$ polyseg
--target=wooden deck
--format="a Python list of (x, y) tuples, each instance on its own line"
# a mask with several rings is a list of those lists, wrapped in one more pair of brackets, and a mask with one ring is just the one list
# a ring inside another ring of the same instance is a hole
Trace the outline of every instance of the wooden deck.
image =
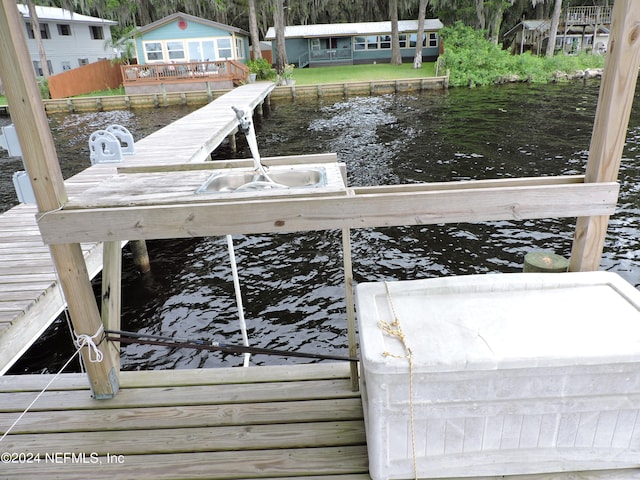
[[(62, 374), (0, 444), (0, 452), (11, 453), (17, 462), (0, 464), (0, 478), (7, 480), (28, 478), (78, 480), (93, 479), (118, 480), (243, 479), (370, 480), (361, 397), (351, 389), (349, 366), (345, 362), (307, 365), (216, 369), (121, 372), (121, 391), (111, 400), (93, 400), (84, 374)], [(53, 376), (49, 375), (0, 376), (0, 433), (5, 432)], [(470, 477), (476, 480), (640, 480), (640, 469), (619, 470), (491, 477)]]
[[(368, 464), (360, 395), (351, 391), (348, 364), (328, 364), (289, 367), (262, 367), (229, 369), (121, 372), (122, 389), (113, 400), (99, 401), (91, 399), (85, 374), (69, 374), (59, 377), (3, 442), (0, 451), (40, 456), (40, 463), (4, 463), (0, 468), (1, 478), (76, 479), (240, 479), (298, 477), (343, 480), (368, 479)], [(48, 381), (50, 376), (0, 376), (0, 431), (5, 431)]]
[[(22, 204), (0, 215), (0, 374), (4, 374), (46, 329), (65, 308), (65, 302), (57, 281), (49, 249), (43, 242), (35, 220), (36, 206)], [(90, 166), (84, 171), (65, 181), (70, 200), (115, 174), (118, 167), (180, 164), (205, 161), (211, 152), (237, 129), (237, 119), (230, 105), (253, 110), (261, 104), (274, 88), (273, 83), (259, 82), (234, 89), (206, 106), (137, 142), (135, 155), (127, 156), (122, 163)], [(102, 246), (98, 243), (82, 244), (88, 271), (93, 278), (102, 269)]]

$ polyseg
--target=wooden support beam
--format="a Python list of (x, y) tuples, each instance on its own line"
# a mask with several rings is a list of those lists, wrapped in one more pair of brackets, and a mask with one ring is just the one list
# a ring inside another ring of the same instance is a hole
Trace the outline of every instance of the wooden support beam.
[[(347, 316), (347, 332), (349, 352), (349, 357), (357, 358), (357, 345), (356, 322), (355, 309), (354, 286), (351, 249), (350, 236), (350, 231), (347, 227), (342, 230), (342, 244), (345, 284), (346, 318)], [(353, 391), (359, 391), (359, 375), (357, 362), (350, 362), (350, 377)]]
[(142, 206), (138, 205), (113, 207), (66, 209), (40, 217), (39, 224), (45, 243), (87, 242), (91, 241), (216, 236), (231, 234), (271, 233), (350, 228), (359, 228), (448, 223), (571, 217), (583, 215), (608, 215), (614, 211), (619, 188), (616, 183), (578, 183), (556, 184), (552, 177), (548, 185), (540, 184), (540, 179), (524, 186), (522, 179), (492, 181), (458, 182), (436, 185), (432, 190), (428, 184), (348, 189), (347, 194), (327, 196), (298, 196), (270, 198), (265, 196), (251, 199), (223, 201), (190, 195), (189, 203)]
[[(253, 167), (254, 163), (253, 159), (228, 159), (224, 160), (219, 160), (195, 163), (166, 164), (146, 165), (139, 165), (129, 166), (125, 165), (116, 167), (118, 174), (135, 173), (143, 173), (202, 170), (215, 170), (233, 168)], [(289, 165), (323, 163), (332, 163), (337, 162), (337, 153), (320, 153), (318, 154), (311, 154), (287, 156), (261, 157), (261, 163), (266, 166)], [(584, 178), (582, 177), (573, 177), (576, 178)]]
[[(39, 212), (45, 215), (59, 209), (68, 200), (53, 140), (40, 95), (24, 34), (24, 25), (14, 0), (0, 0), (0, 72), (23, 154), (24, 163), (32, 184)], [(51, 247), (51, 252), (65, 297), (76, 334), (94, 336), (102, 326), (101, 320), (80, 244), (71, 242)], [(82, 353), (93, 392), (96, 398), (111, 398), (118, 390), (117, 379), (113, 378), (114, 368), (109, 356), (105, 354), (103, 362), (89, 362), (89, 350), (83, 347)], [(101, 344), (100, 349), (106, 348)]]
[[(629, 117), (633, 101), (640, 62), (640, 9), (636, 0), (617, 0), (614, 5), (612, 26), (609, 39), (606, 63), (601, 85), (585, 178), (585, 182), (615, 182), (617, 178), (628, 126)], [(590, 271), (599, 269), (609, 219), (608, 215), (580, 217), (577, 222), (569, 269), (573, 271)]]
[[(121, 330), (121, 283), (122, 261), (122, 250), (120, 241), (113, 242), (104, 242), (103, 247), (102, 293), (102, 306), (101, 313), (102, 319), (105, 329), (116, 330)], [(109, 344), (108, 353), (112, 358), (115, 374), (119, 376), (120, 364), (120, 343), (113, 342)]]

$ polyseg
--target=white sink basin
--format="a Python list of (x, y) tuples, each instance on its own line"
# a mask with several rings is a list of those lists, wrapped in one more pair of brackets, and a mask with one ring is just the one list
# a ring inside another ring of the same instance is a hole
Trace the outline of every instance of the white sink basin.
[(218, 173), (212, 175), (197, 189), (196, 193), (227, 193), (269, 190), (285, 190), (289, 188), (305, 188), (323, 187), (327, 185), (327, 179), (324, 167), (302, 168), (287, 167), (286, 169), (273, 169), (268, 172), (269, 177), (276, 183), (271, 183), (261, 175), (253, 171), (237, 171)]

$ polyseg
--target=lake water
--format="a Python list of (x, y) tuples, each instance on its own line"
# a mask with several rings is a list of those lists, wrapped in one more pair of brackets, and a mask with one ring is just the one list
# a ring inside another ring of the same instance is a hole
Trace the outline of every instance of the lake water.
[[(599, 87), (596, 82), (555, 85), (519, 85), (410, 94), (300, 102), (273, 102), (271, 112), (256, 126), (258, 142), (262, 156), (335, 152), (346, 165), (351, 186), (531, 176), (583, 174), (586, 163)], [(346, 327), (340, 231), (296, 234), (234, 236), (250, 341), (253, 346), (329, 354), (346, 354)], [(521, 271), (525, 253), (535, 249), (551, 250), (569, 257), (575, 219), (515, 221), (352, 230), (353, 269), (356, 282), (415, 279), (455, 275)], [(228, 254), (224, 237), (148, 242), (153, 272), (140, 276), (132, 266), (129, 252), (125, 250), (123, 290), (123, 329), (161, 335), (241, 343)], [(620, 175), (622, 189), (617, 213), (611, 219), (601, 269), (618, 272), (635, 286), (640, 285), (639, 250), (640, 109), (633, 109)], [(87, 139), (92, 132), (115, 122), (127, 127), (138, 139), (190, 111), (184, 108), (161, 109), (52, 116), (50, 122), (65, 178), (89, 165)], [(151, 346), (125, 346), (122, 355), (123, 369), (188, 368), (241, 365), (240, 356)], [(61, 318), (12, 373), (55, 371), (73, 352), (66, 322)], [(5, 209), (14, 201), (10, 176), (20, 165), (19, 160), (0, 157), (1, 202)], [(314, 360), (253, 356), (252, 364), (306, 362)], [(225, 145), (214, 154), (216, 158), (234, 157)], [(240, 139), (238, 157), (249, 157), (248, 149)]]

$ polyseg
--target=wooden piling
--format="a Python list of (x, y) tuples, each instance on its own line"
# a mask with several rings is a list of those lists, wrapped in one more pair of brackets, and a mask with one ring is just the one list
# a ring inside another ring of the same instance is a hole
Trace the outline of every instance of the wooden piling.
[(567, 272), (569, 265), (569, 260), (561, 256), (551, 252), (537, 251), (532, 251), (525, 255), (523, 271), (526, 273), (532, 273), (536, 272), (543, 273), (556, 273)]
[(134, 265), (135, 265), (140, 273), (147, 273), (151, 270), (150, 261), (146, 244), (145, 240), (134, 240), (129, 242), (129, 246), (132, 252)]
[(237, 145), (236, 132), (234, 132), (227, 137), (229, 142), (230, 148), (233, 153), (236, 153), (237, 151)]
[[(37, 85), (25, 38), (23, 21), (13, 0), (1, 0), (0, 19), (0, 68), (6, 91), (7, 101), (11, 109), (12, 117), (22, 149), (24, 163), (32, 184), (40, 218), (53, 211), (60, 210), (68, 199), (52, 136)], [(74, 330), (77, 335), (93, 336), (100, 332), (102, 324), (80, 243), (49, 246), (62, 289), (66, 298)], [(110, 398), (117, 393), (119, 386), (112, 358), (106, 354), (106, 341), (98, 345), (104, 356), (102, 362), (91, 362), (88, 348), (82, 348), (82, 354), (94, 396), (99, 399)]]

